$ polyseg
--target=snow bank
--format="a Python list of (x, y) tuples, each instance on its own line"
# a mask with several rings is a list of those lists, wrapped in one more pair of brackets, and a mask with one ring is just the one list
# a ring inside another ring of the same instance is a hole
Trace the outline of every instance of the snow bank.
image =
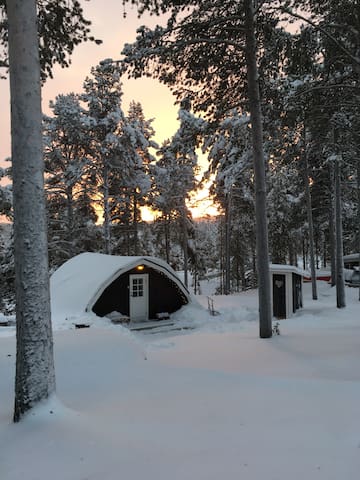
[[(213, 298), (220, 315), (210, 318), (205, 309), (190, 307), (177, 312), (177, 321), (192, 323), (192, 328), (156, 335), (136, 334), (122, 327), (54, 331), (57, 395), (33, 410), (17, 426), (11, 423), (13, 403), (13, 383), (15, 371), (15, 337), (0, 337), (0, 466), (1, 480), (80, 480), (157, 479), (238, 480), (258, 480), (262, 478), (282, 480), (357, 480), (360, 467), (360, 421), (359, 416), (360, 390), (360, 312), (357, 289), (347, 289), (347, 308), (339, 310), (335, 306), (335, 289), (319, 281), (319, 301), (311, 301), (311, 285), (305, 285), (305, 308), (290, 319), (280, 322), (280, 335), (263, 341), (258, 335), (256, 292)], [(206, 306), (205, 296), (199, 299)]]

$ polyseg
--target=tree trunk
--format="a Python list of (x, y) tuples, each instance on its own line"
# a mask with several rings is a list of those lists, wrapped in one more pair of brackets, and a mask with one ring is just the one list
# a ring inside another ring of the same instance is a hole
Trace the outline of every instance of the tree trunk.
[(305, 239), (305, 235), (303, 236), (302, 247), (303, 263), (303, 269), (306, 270), (307, 265), (306, 256)]
[(137, 195), (135, 191), (134, 195), (133, 220), (133, 232), (134, 236), (133, 240), (134, 246), (134, 255), (137, 256), (138, 254), (138, 210)]
[[(359, 257), (359, 272), (360, 270), (360, 158), (358, 158), (357, 165), (357, 198), (358, 202), (357, 209), (357, 225), (358, 229), (357, 234), (357, 250)], [(359, 286), (359, 294), (358, 298), (360, 302), (360, 284)]]
[(41, 98), (39, 53), (38, 46), (36, 0), (8, 0), (7, 5), (9, 28), (9, 48), (10, 72), (12, 156), (13, 178), (14, 235), (17, 342), (14, 421), (19, 421), (23, 414), (55, 391), (55, 378), (53, 354), (53, 341), (51, 324), (45, 203), (43, 174)]
[(171, 220), (170, 215), (169, 213), (165, 218), (165, 222), (164, 226), (165, 230), (165, 245), (166, 261), (169, 265), (170, 263), (170, 224)]
[(73, 207), (74, 203), (73, 192), (73, 186), (68, 186), (66, 190), (66, 194), (67, 216), (67, 246), (69, 258), (72, 258), (75, 254), (74, 241), (75, 237), (74, 226), (74, 216)]
[(314, 235), (315, 249), (316, 269), (318, 269), (320, 268), (319, 259), (319, 239), (318, 234), (316, 235)]
[[(242, 255), (240, 262), (240, 274), (241, 290), (244, 291), (246, 290), (246, 283), (245, 266), (243, 257)], [(240, 291), (239, 289), (238, 291)]]
[(105, 163), (103, 167), (103, 214), (104, 218), (103, 222), (104, 240), (104, 254), (110, 254), (111, 252), (110, 242), (111, 238), (110, 227), (110, 222), (109, 199), (109, 166)]
[(256, 207), (256, 234), (259, 308), (260, 338), (268, 338), (272, 336), (271, 290), (270, 285), (270, 277), (266, 203), (265, 162), (263, 148), (263, 142), (262, 119), (258, 78), (259, 77), (256, 58), (256, 46), (254, 12), (252, 0), (244, 0), (245, 20), (246, 53), (248, 92), (252, 133), (253, 157), (255, 177)]
[(335, 235), (334, 212), (334, 190), (333, 186), (334, 182), (334, 176), (333, 169), (334, 168), (330, 167), (330, 182), (331, 188), (330, 197), (329, 220), (329, 241), (330, 245), (329, 246), (330, 250), (331, 278), (331, 285), (333, 288), (336, 284), (336, 244)]
[(230, 271), (231, 267), (230, 263), (230, 242), (231, 220), (231, 190), (230, 193), (226, 194), (225, 213), (225, 275), (224, 292), (225, 296), (230, 294)]
[(225, 277), (224, 256), (224, 250), (223, 246), (224, 242), (224, 235), (225, 225), (223, 229), (223, 218), (219, 223), (220, 238), (219, 245), (219, 262), (220, 284), (220, 294), (224, 294)]
[(313, 220), (312, 211), (312, 203), (309, 184), (309, 177), (307, 155), (306, 135), (305, 124), (304, 127), (304, 152), (303, 156), (304, 160), (304, 171), (303, 169), (304, 181), (305, 193), (307, 209), (307, 213), (309, 230), (309, 246), (310, 266), (312, 286), (312, 299), (317, 301), (317, 287), (315, 265), (314, 238)]
[(184, 272), (184, 283), (187, 288), (188, 286), (188, 234), (187, 225), (186, 208), (185, 203), (184, 203), (181, 209), (182, 220), (183, 240), (183, 250)]
[(339, 167), (339, 161), (340, 160), (336, 159), (335, 164), (335, 221), (336, 243), (336, 286), (337, 308), (343, 308), (346, 306), (345, 297), (344, 268), (343, 255), (342, 221), (341, 202), (341, 187)]

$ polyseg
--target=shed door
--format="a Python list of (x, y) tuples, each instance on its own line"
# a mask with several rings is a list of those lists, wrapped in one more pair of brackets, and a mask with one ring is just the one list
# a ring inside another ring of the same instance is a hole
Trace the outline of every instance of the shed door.
[(273, 274), (273, 313), (274, 317), (281, 319), (282, 318), (286, 318), (286, 280), (285, 275), (281, 274)]
[(149, 286), (148, 274), (129, 274), (130, 289), (130, 299), (129, 303), (130, 307), (130, 316), (131, 320), (137, 321), (148, 320), (149, 300), (148, 284)]

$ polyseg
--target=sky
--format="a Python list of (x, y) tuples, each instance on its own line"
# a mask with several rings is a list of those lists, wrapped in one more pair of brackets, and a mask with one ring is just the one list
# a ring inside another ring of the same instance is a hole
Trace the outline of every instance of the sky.
[(60, 331), (61, 311), (53, 312), (55, 363), (57, 387), (56, 395), (33, 411), (18, 424), (12, 424), (15, 365), (15, 327), (0, 327), (0, 480), (119, 480), (168, 480), (260, 480), (358, 480), (360, 467), (360, 334), (358, 289), (346, 287), (347, 308), (336, 309), (336, 290), (325, 282), (318, 282), (318, 301), (311, 300), (311, 283), (304, 285), (304, 307), (291, 318), (280, 321), (280, 334), (268, 339), (259, 339), (257, 290), (226, 296), (213, 296), (218, 316), (210, 316), (206, 309), (208, 293), (213, 295), (216, 283), (203, 281), (203, 296), (195, 296), (200, 305), (188, 305), (173, 316), (178, 328), (187, 325), (188, 329), (146, 333), (132, 332), (103, 318), (91, 318), (91, 328), (74, 329), (71, 318), (67, 318), (67, 328)]
[[(126, 7), (126, 18), (123, 17), (123, 6), (120, 0), (92, 0), (88, 2), (83, 2), (85, 17), (92, 21), (91, 33), (96, 37), (103, 40), (103, 44), (99, 45), (89, 42), (76, 47), (71, 59), (72, 63), (70, 68), (64, 69), (55, 66), (54, 79), (48, 79), (42, 90), (42, 105), (44, 113), (50, 113), (48, 106), (50, 100), (55, 99), (56, 95), (82, 91), (82, 85), (86, 76), (90, 74), (91, 67), (97, 65), (101, 59), (108, 58), (119, 59), (121, 50), (126, 42), (130, 43), (135, 40), (137, 27), (142, 24), (153, 25), (160, 20), (148, 15), (139, 20), (135, 9), (130, 6)], [(161, 142), (174, 134), (177, 128), (177, 109), (174, 105), (174, 99), (168, 88), (162, 85), (158, 81), (150, 79), (128, 80), (124, 78), (123, 91), (124, 91), (123, 108), (126, 112), (131, 100), (139, 101), (143, 107), (146, 118), (155, 118), (153, 125), (157, 133), (157, 141)], [(9, 88), (8, 80), (1, 80), (0, 85), (1, 109), (0, 128), (2, 139), (0, 146), (0, 162), (10, 155), (10, 111)]]
[[(105, 58), (119, 59), (124, 44), (133, 42), (136, 37), (136, 28), (144, 24), (151, 27), (162, 20), (150, 15), (145, 15), (139, 19), (135, 8), (129, 5), (126, 6), (126, 19), (123, 15), (124, 8), (120, 0), (92, 0), (83, 4), (85, 17), (92, 21), (91, 34), (103, 41), (102, 45), (97, 45), (92, 42), (82, 44), (76, 48), (71, 58), (72, 62), (70, 68), (64, 69), (55, 66), (54, 78), (47, 81), (42, 90), (42, 106), (44, 114), (49, 114), (49, 101), (54, 100), (57, 94), (66, 94), (71, 92), (80, 93), (85, 77), (90, 74), (90, 69)], [(153, 126), (156, 132), (155, 140), (160, 144), (175, 133), (178, 127), (177, 115), (178, 107), (174, 105), (175, 100), (168, 88), (155, 80), (147, 78), (133, 80), (123, 79), (123, 109), (126, 113), (129, 103), (133, 100), (141, 102), (146, 119), (154, 118)], [(0, 80), (0, 103), (1, 107), (0, 124), (1, 139), (0, 146), (0, 167), (8, 166), (4, 160), (10, 156), (11, 148), (10, 125), (10, 100), (8, 80)], [(215, 212), (215, 209), (208, 208), (209, 203), (203, 202), (198, 211), (198, 215)]]

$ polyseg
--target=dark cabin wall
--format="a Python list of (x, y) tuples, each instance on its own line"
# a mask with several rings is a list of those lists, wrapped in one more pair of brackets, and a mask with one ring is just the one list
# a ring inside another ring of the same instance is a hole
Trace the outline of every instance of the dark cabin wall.
[[(164, 312), (172, 313), (187, 304), (187, 300), (183, 293), (173, 281), (166, 275), (159, 271), (146, 266), (141, 272), (149, 274), (149, 319), (156, 319), (156, 314)], [(99, 316), (104, 316), (113, 311), (118, 311), (125, 315), (129, 315), (129, 275), (134, 274), (140, 274), (140, 272), (134, 268), (115, 279), (104, 291), (95, 304), (92, 310)]]
[(123, 274), (117, 278), (107, 287), (99, 298), (96, 302), (92, 309), (94, 313), (101, 317), (113, 311), (117, 311), (125, 315), (129, 315), (129, 274)]
[(292, 274), (293, 286), (293, 313), (295, 313), (297, 309), (302, 308), (302, 277), (299, 275), (294, 273)]

